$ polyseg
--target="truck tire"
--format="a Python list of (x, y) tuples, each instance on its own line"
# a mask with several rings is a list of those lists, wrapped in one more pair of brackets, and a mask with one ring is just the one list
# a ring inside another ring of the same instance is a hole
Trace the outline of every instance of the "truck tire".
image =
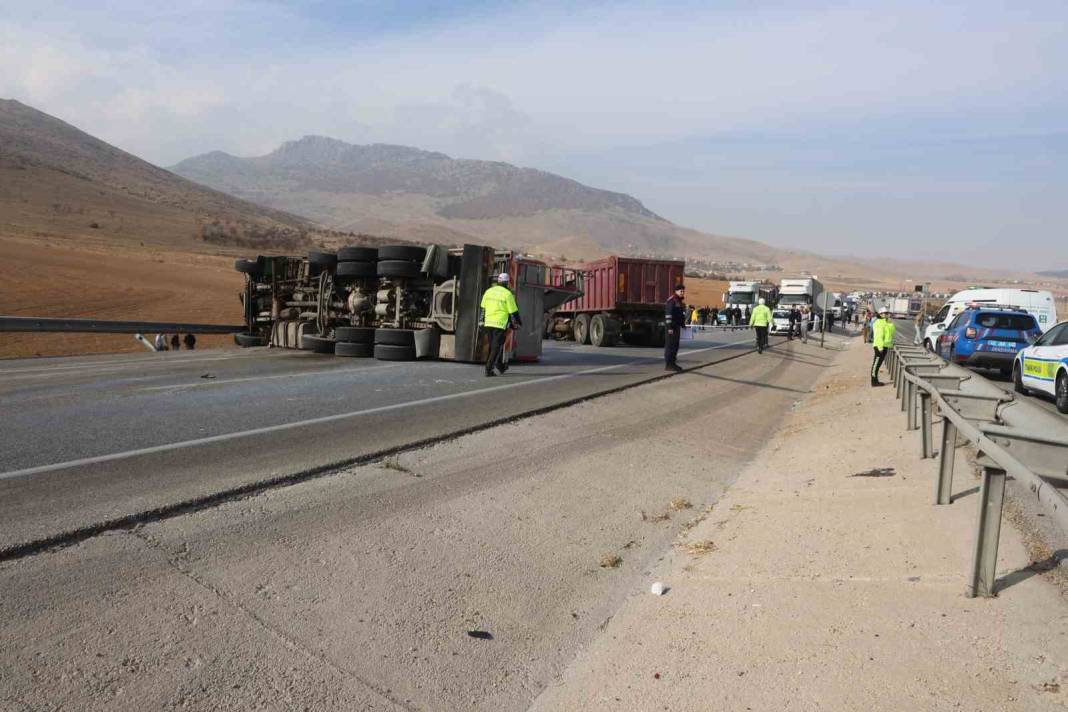
[(590, 344), (590, 324), (591, 322), (589, 314), (577, 314), (573, 323), (573, 332), (576, 343), (585, 344)]
[(341, 247), (337, 253), (337, 259), (339, 263), (348, 262), (374, 262), (378, 260), (378, 252), (377, 248), (364, 247), (358, 246)]
[(262, 337), (254, 334), (236, 333), (233, 336), (235, 344), (243, 348), (254, 347), (261, 347), (266, 345), (266, 340)]
[(416, 356), (414, 347), (390, 345), (384, 344), (374, 344), (374, 357), (379, 360), (396, 361), (408, 361), (415, 360)]
[(335, 330), (335, 339), (338, 344), (344, 343), (365, 344), (373, 344), (376, 329), (372, 327), (337, 327)]
[(309, 264), (321, 267), (331, 268), (335, 267), (338, 261), (337, 255), (334, 253), (322, 252), (309, 252), (308, 259)]
[(426, 254), (426, 247), (402, 245), (396, 245), (394, 246), (385, 246), (378, 248), (377, 255), (379, 260), (416, 262), (422, 263)]
[(382, 328), (375, 329), (374, 338), (374, 344), (381, 345), (396, 346), (413, 349), (415, 349), (414, 330), (408, 329), (401, 329)]
[(261, 273), (261, 269), (259, 261), (255, 261), (243, 259), (238, 259), (235, 263), (234, 268), (239, 272), (253, 276), (259, 276)]
[(620, 333), (619, 322), (605, 315), (598, 314), (593, 316), (590, 322), (590, 340), (593, 345), (599, 347), (605, 347), (614, 346), (617, 342)]
[(335, 347), (335, 341), (324, 337), (305, 334), (301, 339), (301, 349), (313, 351), (322, 354), (333, 354)]
[(377, 262), (377, 275), (383, 277), (418, 278), (421, 272), (421, 267), (420, 263), (400, 260), (385, 260)]
[(351, 261), (349, 262), (339, 262), (336, 267), (335, 276), (340, 277), (364, 278), (377, 276), (376, 262), (361, 262)]
[(361, 357), (368, 358), (374, 355), (375, 346), (370, 343), (358, 343), (336, 342), (334, 354), (337, 356), (352, 357)]

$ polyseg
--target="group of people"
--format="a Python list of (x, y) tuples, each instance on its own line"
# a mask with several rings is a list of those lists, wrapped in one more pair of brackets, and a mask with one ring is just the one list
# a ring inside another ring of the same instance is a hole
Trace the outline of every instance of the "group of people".
[(184, 342), (186, 350), (195, 350), (196, 338), (194, 334), (190, 333), (185, 334), (184, 338), (177, 333), (173, 334), (168, 338), (167, 334), (159, 333), (155, 338), (153, 346), (157, 352), (171, 350), (179, 351)]
[(721, 308), (705, 306), (701, 307), (686, 306), (685, 323), (692, 325), (718, 325), (721, 315), (724, 319), (727, 326), (740, 326), (748, 324), (751, 316), (751, 309), (747, 305), (744, 310), (739, 306)]

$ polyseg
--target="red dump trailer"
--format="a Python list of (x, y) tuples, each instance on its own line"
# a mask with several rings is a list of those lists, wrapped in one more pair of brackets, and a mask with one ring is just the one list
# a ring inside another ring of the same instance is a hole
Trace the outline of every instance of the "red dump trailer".
[(621, 340), (627, 343), (645, 345), (664, 345), (664, 304), (684, 275), (684, 262), (676, 261), (612, 256), (601, 260), (581, 264), (575, 268), (583, 274), (583, 296), (563, 304), (547, 318), (546, 334), (558, 338), (571, 338), (580, 343), (607, 347)]

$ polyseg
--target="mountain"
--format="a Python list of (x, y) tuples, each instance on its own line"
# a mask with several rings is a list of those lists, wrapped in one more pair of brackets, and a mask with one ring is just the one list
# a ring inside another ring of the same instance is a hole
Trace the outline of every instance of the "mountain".
[(168, 246), (249, 245), (282, 247), (304, 245), (322, 230), (307, 219), (256, 205), (190, 181), (118, 149), (54, 117), (14, 100), (0, 100), (0, 230), (7, 234), (92, 240), (113, 239)]
[(1035, 273), (1041, 276), (1065, 279), (1068, 279), (1068, 268), (1063, 270), (1058, 270), (1042, 271)]
[(714, 236), (677, 226), (646, 208), (639, 200), (628, 195), (594, 188), (552, 173), (495, 162), (451, 158), (445, 154), (396, 145), (354, 145), (322, 136), (310, 136), (286, 143), (266, 156), (242, 158), (218, 151), (187, 159), (170, 168), (178, 175), (247, 200), (305, 216), (338, 230), (385, 234), (419, 240), (478, 240), (506, 246), (528, 248), (578, 239), (607, 251), (669, 256), (700, 256), (756, 262), (773, 261), (777, 251), (758, 242)]

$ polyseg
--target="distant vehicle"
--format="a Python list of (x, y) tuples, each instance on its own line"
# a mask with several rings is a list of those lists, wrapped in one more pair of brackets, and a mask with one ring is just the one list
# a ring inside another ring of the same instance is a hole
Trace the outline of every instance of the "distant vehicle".
[(1042, 333), (1034, 316), (1022, 310), (1005, 307), (995, 308), (971, 307), (959, 313), (938, 340), (938, 354), (948, 361), (964, 365), (999, 369), (1005, 376), (1010, 373), (1017, 353), (1035, 341)]
[(970, 305), (1007, 305), (1024, 309), (1035, 317), (1041, 330), (1045, 331), (1058, 321), (1054, 299), (1051, 292), (1027, 289), (994, 289), (980, 288), (963, 290), (954, 294), (932, 319), (931, 323), (924, 332), (923, 345), (930, 350), (934, 350), (939, 337), (958, 314)]
[(824, 288), (817, 278), (813, 277), (805, 278), (790, 278), (782, 279), (780, 283), (778, 306), (787, 307), (806, 305), (811, 307), (818, 313), (822, 312)]
[(789, 329), (789, 310), (775, 309), (772, 314), (772, 322), (770, 328), (770, 333), (788, 333)]
[(722, 297), (727, 308), (739, 307), (744, 311), (747, 307), (751, 308), (757, 304), (760, 298), (764, 298), (767, 304), (771, 306), (775, 303), (778, 291), (773, 284), (757, 281), (733, 281), (728, 283), (728, 290)]
[(1057, 409), (1062, 413), (1068, 413), (1068, 320), (1055, 325), (1031, 345), (1020, 351), (1016, 356), (1013, 367), (1013, 378), (1016, 392), (1025, 394), (1034, 390), (1054, 397)]
[(844, 299), (844, 295), (841, 293), (832, 293), (829, 301), (831, 305), (831, 310), (836, 319), (840, 319), (846, 306)]

